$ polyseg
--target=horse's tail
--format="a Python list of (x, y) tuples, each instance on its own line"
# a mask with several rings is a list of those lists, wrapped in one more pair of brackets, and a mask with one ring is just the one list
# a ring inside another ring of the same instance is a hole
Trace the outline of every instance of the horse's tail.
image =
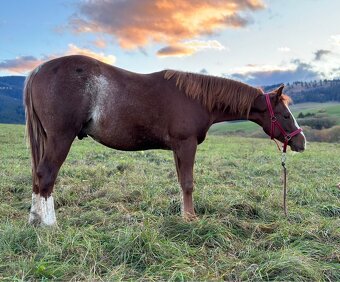
[(26, 137), (28, 138), (28, 142), (30, 146), (31, 151), (32, 163), (32, 170), (33, 184), (34, 188), (37, 184), (37, 169), (38, 165), (44, 154), (44, 150), (46, 141), (46, 133), (38, 116), (35, 111), (34, 106), (32, 95), (32, 87), (33, 81), (38, 69), (36, 69), (29, 74), (25, 81), (24, 90), (24, 101), (26, 121)]

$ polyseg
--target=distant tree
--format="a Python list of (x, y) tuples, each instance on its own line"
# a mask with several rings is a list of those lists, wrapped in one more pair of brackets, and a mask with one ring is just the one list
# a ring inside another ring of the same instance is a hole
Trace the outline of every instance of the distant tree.
[(311, 128), (321, 130), (319, 129), (331, 128), (331, 127), (336, 125), (336, 120), (332, 118), (328, 117), (321, 118), (317, 118), (311, 117), (313, 118), (304, 118), (298, 121), (301, 126), (310, 126)]

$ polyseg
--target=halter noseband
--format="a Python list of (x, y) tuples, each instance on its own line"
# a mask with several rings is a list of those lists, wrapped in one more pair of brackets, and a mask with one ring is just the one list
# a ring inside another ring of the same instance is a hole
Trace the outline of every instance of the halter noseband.
[(280, 131), (284, 137), (283, 152), (284, 153), (286, 153), (286, 151), (288, 143), (291, 139), (293, 137), (303, 131), (301, 130), (303, 129), (299, 128), (291, 133), (289, 134), (285, 131), (277, 119), (274, 113), (270, 100), (270, 96), (269, 94), (265, 94), (266, 100), (267, 105), (270, 116), (271, 122), (271, 126), (270, 135), (271, 139), (275, 141), (274, 139), (274, 135), (275, 127), (277, 127)]

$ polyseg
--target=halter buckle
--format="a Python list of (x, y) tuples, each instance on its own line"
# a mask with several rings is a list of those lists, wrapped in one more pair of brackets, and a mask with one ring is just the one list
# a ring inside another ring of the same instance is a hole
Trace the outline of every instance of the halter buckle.
[(271, 122), (273, 122), (273, 123), (277, 121), (277, 120), (276, 116), (272, 116), (271, 118)]
[(290, 134), (287, 134), (285, 137), (286, 142), (287, 141), (290, 141), (292, 137)]

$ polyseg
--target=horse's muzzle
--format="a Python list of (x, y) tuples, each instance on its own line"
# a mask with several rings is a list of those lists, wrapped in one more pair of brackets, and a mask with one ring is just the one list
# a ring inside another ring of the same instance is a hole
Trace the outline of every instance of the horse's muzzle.
[(304, 146), (298, 146), (290, 145), (291, 150), (297, 152), (302, 152), (306, 149), (305, 148)]
[(293, 137), (288, 144), (290, 147), (292, 151), (299, 152), (303, 152), (305, 150), (306, 146), (306, 139), (303, 133), (301, 133), (298, 135)]

